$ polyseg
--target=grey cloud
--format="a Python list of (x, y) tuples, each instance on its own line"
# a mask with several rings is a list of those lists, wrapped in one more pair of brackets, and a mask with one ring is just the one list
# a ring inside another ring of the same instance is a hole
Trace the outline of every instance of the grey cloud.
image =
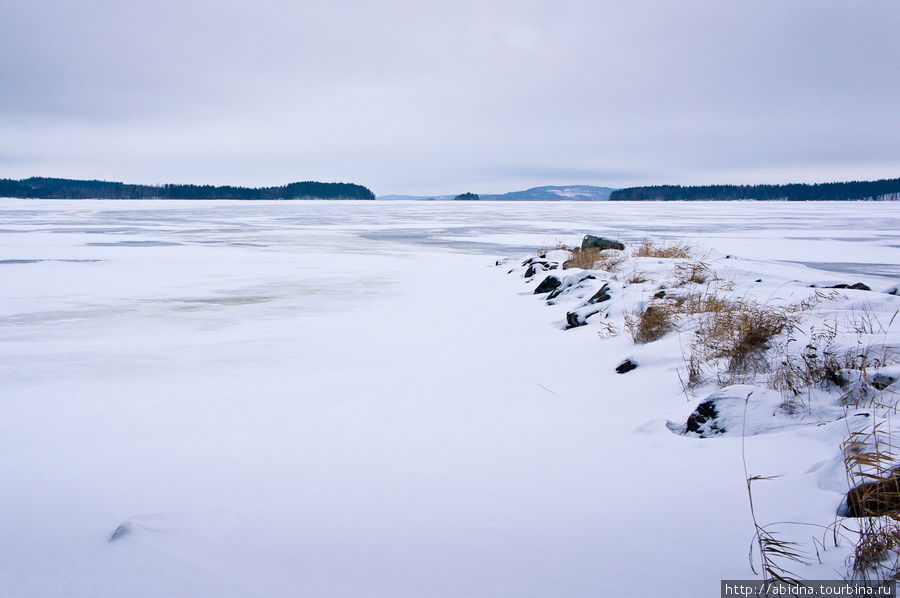
[(738, 173), (750, 179), (777, 176), (821, 180), (853, 172), (865, 177), (897, 176), (900, 171), (900, 118), (893, 99), (899, 95), (900, 5), (894, 0), (851, 3), (830, 0), (754, 1), (687, 0), (683, 2), (539, 1), (373, 2), (195, 1), (0, 0), (4, 18), (0, 40), (0, 155), (0, 176), (54, 175), (101, 176), (139, 181), (179, 180), (270, 185), (300, 178), (359, 180), (383, 194), (397, 191), (435, 193), (482, 185), (482, 192), (497, 192), (528, 184), (578, 182), (618, 185), (654, 182), (705, 182)]

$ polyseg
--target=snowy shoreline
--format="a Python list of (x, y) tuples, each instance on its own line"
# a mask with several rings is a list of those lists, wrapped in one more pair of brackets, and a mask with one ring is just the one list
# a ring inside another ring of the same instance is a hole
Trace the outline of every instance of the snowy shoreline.
[[(890, 579), (900, 572), (900, 529), (893, 519), (900, 510), (900, 493), (894, 488), (899, 466), (894, 456), (900, 425), (892, 420), (900, 399), (900, 289), (878, 277), (824, 278), (806, 269), (779, 263), (750, 262), (709, 249), (646, 239), (627, 248), (615, 241), (587, 235), (580, 246), (538, 250), (535, 255), (498, 260), (494, 265), (523, 280), (530, 291), (556, 314), (556, 327), (571, 334), (595, 336), (598, 352), (604, 352), (604, 343), (620, 353), (615, 371), (631, 380), (639, 370), (645, 379), (676, 370), (679, 385), (664, 390), (674, 403), (686, 399), (688, 408), (673, 410), (682, 416), (664, 422), (669, 431), (688, 440), (760, 436), (753, 450), (786, 451), (785, 434), (802, 434), (810, 444), (832, 443), (833, 455), (823, 460), (817, 450), (801, 449), (811, 457), (796, 467), (765, 471), (747, 470), (749, 498), (761, 483), (773, 498), (766, 512), (772, 521), (755, 520), (753, 567), (766, 579)], [(810, 511), (804, 516), (781, 513), (775, 497), (782, 491), (801, 496)], [(779, 479), (805, 476), (814, 484), (779, 483)], [(809, 527), (823, 530), (822, 539), (810, 540)], [(631, 336), (631, 347), (611, 339)], [(640, 392), (642, 380), (635, 380), (634, 391)]]

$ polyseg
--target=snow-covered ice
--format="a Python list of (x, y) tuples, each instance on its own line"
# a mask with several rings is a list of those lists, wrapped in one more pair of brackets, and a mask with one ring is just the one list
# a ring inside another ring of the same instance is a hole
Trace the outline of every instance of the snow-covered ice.
[[(625, 335), (602, 339), (589, 326), (562, 332), (559, 312), (494, 261), (578, 241), (587, 232), (633, 241), (646, 237), (681, 240), (726, 256), (761, 277), (814, 283), (863, 282), (880, 295), (900, 282), (900, 203), (783, 203), (205, 202), (1, 200), (0, 219), (0, 597), (462, 596), (630, 596), (662, 591), (668, 596), (715, 595), (720, 579), (752, 577), (746, 558), (753, 531), (748, 510), (740, 438), (697, 439), (672, 434), (666, 421), (683, 421), (695, 406), (680, 390), (676, 356), (637, 346)], [(826, 425), (746, 438), (746, 454), (756, 474), (787, 474), (775, 490), (760, 489), (757, 507), (762, 518), (820, 522), (833, 517), (845, 487), (835, 486), (834, 457), (841, 430)], [(834, 550), (817, 572), (838, 571), (847, 551)], [(639, 369), (616, 375), (616, 364), (639, 353)]]

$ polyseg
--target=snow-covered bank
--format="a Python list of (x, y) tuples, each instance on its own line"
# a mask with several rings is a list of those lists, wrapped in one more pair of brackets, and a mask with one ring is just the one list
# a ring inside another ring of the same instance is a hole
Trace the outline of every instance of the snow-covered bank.
[[(755, 262), (747, 266), (739, 257), (678, 243), (655, 243), (647, 238), (629, 248), (616, 240), (587, 235), (580, 246), (541, 250), (524, 260), (502, 259), (495, 264), (518, 277), (559, 316), (555, 326), (572, 334), (597, 336), (599, 354), (625, 350), (615, 372), (636, 380), (635, 393), (645, 389), (635, 372), (644, 372), (649, 380), (676, 369), (680, 386), (661, 391), (673, 397), (682, 392), (691, 408), (666, 426), (676, 435), (706, 439), (768, 437), (751, 442), (752, 451), (805, 455), (809, 460), (795, 468), (779, 463), (769, 471), (748, 467), (746, 451), (741, 454), (750, 495), (765, 494), (769, 502), (753, 501), (757, 568), (768, 579), (885, 579), (900, 574), (900, 529), (894, 519), (900, 514), (896, 449), (900, 428), (893, 420), (900, 398), (900, 286), (869, 276), (867, 282), (822, 280), (805, 268)], [(800, 498), (806, 512), (794, 512), (786, 495)], [(823, 458), (816, 443), (831, 444), (832, 455)], [(633, 347), (611, 342), (617, 336), (630, 337)], [(763, 512), (776, 519), (764, 520), (757, 516)], [(797, 444), (797, 437), (809, 439), (806, 444)]]
[[(880, 291), (894, 283), (889, 270), (900, 262), (900, 208), (885, 204), (791, 205), (434, 204), (125, 202), (4, 202), (0, 207), (0, 460), (2, 531), (0, 542), (0, 594), (7, 596), (549, 596), (638, 595), (637, 583), (684, 597), (717, 592), (719, 579), (749, 577), (746, 554), (754, 530), (747, 511), (739, 438), (700, 439), (674, 435), (665, 423), (685, 421), (696, 405), (680, 392), (681, 352), (634, 345), (627, 333), (603, 340), (590, 325), (561, 331), (566, 305), (547, 307), (518, 278), (492, 266), (497, 255), (510, 256), (596, 231), (624, 238), (677, 237), (714, 250), (767, 280), (861, 281)], [(834, 456), (836, 429), (816, 426), (748, 438), (746, 452), (755, 474), (789, 474), (757, 492), (761, 519), (832, 519), (841, 491), (817, 486)], [(629, 355), (641, 365), (625, 375), (614, 370)], [(826, 263), (831, 270), (816, 270), (795, 262)], [(847, 553), (834, 551), (837, 569)]]

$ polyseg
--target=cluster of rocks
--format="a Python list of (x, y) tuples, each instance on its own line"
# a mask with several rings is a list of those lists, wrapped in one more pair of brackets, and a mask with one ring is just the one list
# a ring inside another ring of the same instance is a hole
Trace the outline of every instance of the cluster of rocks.
[(538, 271), (556, 270), (559, 266), (558, 262), (548, 261), (545, 254), (540, 255), (542, 256), (533, 257), (526, 260), (522, 263), (522, 266), (527, 268), (524, 275), (525, 278), (532, 278)]
[[(561, 272), (545, 276), (534, 290), (534, 294), (541, 295), (545, 294), (548, 305), (556, 304), (556, 299), (564, 295), (574, 296), (582, 301), (581, 305), (566, 314), (565, 330), (586, 325), (590, 317), (602, 312), (601, 303), (608, 301), (612, 298), (611, 289), (609, 281), (598, 281), (597, 275), (573, 268), (573, 273), (568, 274)], [(568, 252), (559, 252), (558, 259), (552, 259), (549, 252), (529, 258), (522, 262), (521, 267), (526, 268), (523, 277), (529, 280), (539, 273), (560, 270), (563, 258)], [(581, 245), (582, 249), (595, 249), (601, 251), (608, 249), (624, 250), (624, 243), (595, 235), (585, 235)]]
[(812, 284), (808, 286), (811, 288), (843, 289), (853, 290), (871, 291), (871, 288), (867, 285), (861, 282), (857, 282), (852, 284), (848, 283), (842, 283), (832, 284), (828, 283), (824, 284)]
[[(613, 288), (610, 280), (598, 279), (599, 271), (587, 271), (576, 268), (566, 270), (565, 261), (572, 256), (570, 252), (562, 250), (544, 252), (524, 260), (518, 267), (511, 269), (509, 274), (524, 267), (523, 277), (527, 280), (533, 280), (537, 275), (552, 272), (542, 277), (532, 293), (543, 296), (548, 305), (555, 305), (560, 297), (573, 299), (577, 301), (576, 307), (566, 313), (563, 329), (567, 330), (588, 325), (590, 318), (604, 313), (605, 304), (613, 298)], [(581, 250), (624, 250), (625, 246), (622, 242), (595, 235), (586, 235), (581, 242)], [(637, 368), (637, 363), (629, 358), (616, 367), (616, 373), (627, 373)]]
[[(602, 270), (586, 270), (571, 266), (583, 260), (572, 259), (574, 251), (549, 251), (523, 261), (520, 266), (509, 271), (521, 271), (524, 278), (535, 283), (533, 293), (543, 298), (549, 306), (563, 299), (570, 305), (561, 328), (568, 330), (582, 327), (605, 317), (610, 301), (625, 288), (615, 279), (605, 279)], [(700, 438), (711, 438), (737, 434), (761, 434), (773, 430), (771, 416), (783, 409), (783, 399), (779, 392), (752, 385), (735, 385), (718, 389), (701, 400), (685, 420), (668, 423), (669, 429), (678, 434)], [(841, 413), (848, 407), (858, 407), (881, 402), (885, 393), (895, 394), (900, 388), (900, 365), (898, 368), (882, 367), (872, 371), (844, 370), (828, 373), (823, 382), (836, 392), (832, 406)], [(849, 517), (871, 517), (900, 513), (900, 470), (884, 477), (858, 485), (847, 493), (839, 514)], [(581, 251), (625, 250), (624, 243), (597, 235), (586, 235), (581, 242)], [(813, 284), (809, 287), (869, 292), (871, 288), (866, 283), (851, 281)], [(626, 374), (637, 369), (640, 364), (628, 357), (615, 366), (615, 373)], [(671, 290), (658, 290), (653, 295), (653, 299), (664, 299)], [(889, 294), (900, 295), (900, 286), (884, 291)]]

